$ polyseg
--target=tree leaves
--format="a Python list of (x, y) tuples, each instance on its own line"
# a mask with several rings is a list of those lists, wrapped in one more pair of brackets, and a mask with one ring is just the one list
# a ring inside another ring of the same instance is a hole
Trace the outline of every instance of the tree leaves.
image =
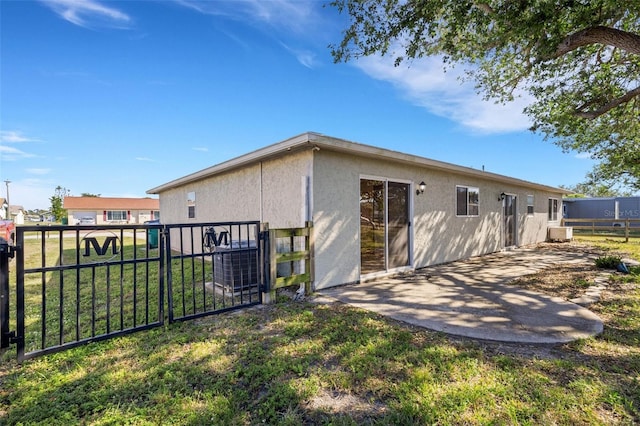
[(393, 56), (396, 66), (410, 59), (442, 54), (445, 68), (450, 64), (470, 65), (468, 73), (476, 81), (479, 92), (500, 102), (511, 102), (517, 89), (528, 91), (536, 100), (525, 111), (533, 120), (532, 130), (540, 132), (564, 149), (590, 153), (606, 166), (610, 179), (616, 174), (636, 189), (640, 189), (640, 175), (637, 164), (640, 152), (640, 2), (608, 0), (571, 0), (497, 1), (477, 2), (466, 0), (336, 0), (332, 4), (350, 17), (351, 23), (339, 45), (331, 47), (334, 60), (340, 62), (378, 53)]

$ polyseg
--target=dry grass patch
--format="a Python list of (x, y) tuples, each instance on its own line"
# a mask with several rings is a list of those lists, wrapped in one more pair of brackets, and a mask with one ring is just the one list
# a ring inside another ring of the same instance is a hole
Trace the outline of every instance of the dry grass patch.
[(513, 285), (568, 300), (579, 297), (591, 286), (594, 285), (596, 278), (603, 276), (603, 272), (594, 266), (588, 265), (559, 265), (554, 267), (532, 275), (525, 276), (511, 282), (510, 285)]

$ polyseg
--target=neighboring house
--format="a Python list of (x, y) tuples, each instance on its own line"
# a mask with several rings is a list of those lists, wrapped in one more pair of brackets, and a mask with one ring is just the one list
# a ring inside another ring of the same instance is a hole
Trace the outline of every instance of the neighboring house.
[(20, 225), (24, 224), (25, 218), (24, 207), (20, 205), (10, 205), (9, 208), (9, 213), (10, 213), (9, 217), (16, 225)]
[(548, 226), (560, 226), (562, 198), (569, 191), (470, 168), (312, 133), (305, 133), (150, 189), (148, 194), (159, 194), (163, 223), (186, 223), (257, 220), (274, 228), (303, 227), (306, 221), (313, 221), (315, 290), (498, 251), (511, 247), (541, 242), (547, 238)]
[(14, 221), (17, 224), (24, 224), (25, 215), (23, 206), (17, 205), (8, 205), (5, 198), (0, 197), (0, 219), (5, 219)]
[(93, 223), (98, 225), (103, 224), (140, 224), (150, 220), (159, 219), (159, 200), (152, 198), (121, 198), (99, 197), (80, 197), (66, 196), (63, 201), (63, 207), (67, 210), (68, 224), (75, 225), (80, 223), (87, 224)]
[(623, 221), (626, 219), (640, 219), (640, 196), (633, 196), (631, 197), (601, 197), (579, 198), (565, 198), (563, 201), (563, 217), (566, 219), (611, 219), (615, 225), (622, 225), (616, 221)]

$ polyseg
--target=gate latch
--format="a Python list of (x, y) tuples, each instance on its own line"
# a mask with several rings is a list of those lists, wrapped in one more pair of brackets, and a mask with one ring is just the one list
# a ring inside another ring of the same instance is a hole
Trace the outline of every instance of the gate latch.
[(14, 344), (18, 343), (19, 340), (17, 336), (15, 331), (8, 331), (10, 332), (6, 332), (3, 337), (6, 339), (2, 339), (9, 342), (9, 344)]
[(9, 244), (5, 239), (1, 238), (0, 239), (0, 255), (3, 255), (8, 257), (9, 258), (13, 258), (15, 253), (15, 247)]

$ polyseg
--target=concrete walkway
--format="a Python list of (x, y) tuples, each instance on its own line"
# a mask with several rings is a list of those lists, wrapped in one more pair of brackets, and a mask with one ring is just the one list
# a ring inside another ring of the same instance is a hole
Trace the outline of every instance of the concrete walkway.
[(410, 274), (353, 285), (347, 285), (319, 291), (319, 298), (328, 297), (405, 322), (430, 329), (456, 335), (489, 340), (526, 343), (561, 343), (597, 335), (603, 331), (603, 323), (599, 317), (587, 309), (571, 302), (504, 284), (516, 278), (543, 270), (553, 265), (592, 262), (595, 257), (587, 254), (561, 250), (538, 248), (521, 248), (513, 250), (422, 269)]

